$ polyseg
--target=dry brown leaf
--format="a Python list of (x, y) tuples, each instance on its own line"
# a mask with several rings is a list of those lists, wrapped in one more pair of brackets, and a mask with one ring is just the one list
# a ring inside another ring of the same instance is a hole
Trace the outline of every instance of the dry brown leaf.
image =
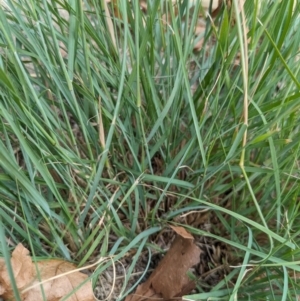
[(190, 239), (194, 240), (194, 238), (191, 233), (187, 232), (185, 228), (178, 226), (174, 226), (170, 225), (170, 228), (175, 232), (182, 237), (186, 239)]
[[(12, 254), (11, 261), (11, 265), (14, 273), (16, 285), (18, 289), (22, 301), (40, 301), (44, 300), (43, 293), (47, 301), (59, 301), (74, 290), (75, 292), (65, 300), (72, 301), (90, 301), (94, 300), (94, 296), (91, 283), (90, 281), (85, 282), (88, 276), (75, 270), (76, 266), (68, 262), (61, 260), (47, 260), (38, 262), (36, 265), (33, 263), (28, 251), (22, 244), (18, 244)], [(0, 262), (0, 297), (14, 300), (14, 295), (6, 266), (1, 259)], [(36, 268), (38, 269), (39, 276), (38, 278)], [(82, 286), (78, 288), (81, 284)]]
[(201, 250), (194, 244), (194, 240), (191, 234), (181, 227), (170, 227), (178, 234), (164, 258), (161, 261), (157, 267), (145, 283), (139, 285), (135, 293), (128, 296), (124, 301), (144, 301), (158, 299), (169, 300), (173, 298), (177, 299), (182, 296), (189, 293), (193, 289), (195, 288), (195, 282), (187, 277), (187, 271), (192, 267), (199, 263), (200, 259)]

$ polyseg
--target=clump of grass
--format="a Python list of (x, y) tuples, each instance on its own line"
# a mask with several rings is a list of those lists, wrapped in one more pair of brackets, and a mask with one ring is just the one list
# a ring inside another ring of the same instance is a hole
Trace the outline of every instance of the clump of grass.
[[(154, 235), (170, 222), (183, 222), (182, 214), (205, 209), (215, 218), (207, 221), (199, 212), (198, 221), (187, 225), (191, 232), (216, 239), (232, 247), (237, 267), (213, 289), (186, 298), (191, 299), (219, 298), (263, 300), (267, 298), (293, 300), (298, 293), (299, 179), (298, 171), (299, 143), (299, 70), (297, 62), (299, 58), (299, 11), (295, 1), (269, 1), (261, 5), (256, 1), (247, 1), (240, 15), (237, 0), (231, 8), (224, 6), (214, 20), (207, 18), (201, 51), (194, 52), (195, 37), (194, 28), (202, 8), (198, 2), (190, 12), (187, 0), (179, 4), (176, 13), (171, 1), (148, 1), (147, 12), (141, 12), (138, 1), (119, 1), (115, 12), (102, 1), (7, 1), (7, 9), (0, 10), (0, 86), (0, 124), (1, 130), (0, 153), (2, 254), (20, 242), (29, 246), (34, 256), (62, 257), (82, 265), (96, 256), (115, 255), (116, 261), (133, 248), (138, 250), (136, 258)], [(213, 220), (219, 221), (210, 225), (210, 231), (202, 227)]]

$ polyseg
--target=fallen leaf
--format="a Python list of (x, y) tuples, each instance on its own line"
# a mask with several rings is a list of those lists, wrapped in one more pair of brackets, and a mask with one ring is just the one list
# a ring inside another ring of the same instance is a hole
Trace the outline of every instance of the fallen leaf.
[(194, 238), (191, 233), (187, 232), (185, 228), (177, 226), (174, 226), (170, 225), (170, 228), (177, 233), (177, 234), (186, 239), (190, 239), (194, 240)]
[(194, 244), (194, 240), (191, 234), (181, 227), (176, 227), (172, 226), (171, 228), (178, 234), (172, 244), (169, 250), (165, 256), (154, 271), (150, 276), (147, 281), (140, 285), (138, 287), (135, 293), (128, 296), (124, 301), (144, 301), (157, 299), (169, 300), (173, 298), (177, 299), (188, 293), (195, 288), (195, 282), (188, 277), (187, 273), (189, 269), (199, 263), (200, 259), (201, 250)]
[[(15, 248), (15, 249), (12, 255), (11, 263), (12, 269), (14, 273), (17, 284), (18, 289), (21, 290), (28, 284), (28, 279), (33, 279), (35, 271), (34, 270), (34, 266), (29, 255), (29, 251), (20, 244)], [(11, 281), (8, 273), (6, 269), (6, 266), (2, 266), (3, 270), (1, 270), (0, 275), (0, 280), (1, 288), (3, 285), (4, 291), (11, 291), (10, 285)], [(9, 293), (7, 294), (11, 297), (14, 297)], [(6, 297), (6, 295), (3, 296)]]
[[(79, 300), (90, 301), (94, 300), (94, 296), (92, 288), (91, 282), (86, 280), (88, 276), (80, 272), (76, 271), (76, 266), (68, 262), (61, 260), (46, 260), (38, 262), (34, 265), (28, 251), (22, 244), (18, 244), (11, 256), (11, 264), (14, 275), (17, 288), (22, 301), (44, 301), (44, 295), (47, 301), (58, 301), (69, 294), (72, 294), (65, 300), (72, 301), (77, 301)], [(14, 295), (6, 265), (0, 259), (0, 297), (14, 300)]]

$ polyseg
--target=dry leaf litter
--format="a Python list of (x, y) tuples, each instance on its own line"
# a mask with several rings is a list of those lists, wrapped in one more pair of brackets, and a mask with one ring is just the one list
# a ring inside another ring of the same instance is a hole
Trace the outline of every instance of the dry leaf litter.
[[(134, 258), (134, 254), (129, 254), (120, 261), (115, 263), (115, 270), (111, 265), (106, 271), (100, 275), (97, 285), (95, 289), (95, 294), (99, 300), (122, 300), (125, 294), (130, 288), (135, 287), (134, 295), (127, 296), (126, 301), (132, 301), (147, 300), (147, 296), (153, 298), (158, 298), (164, 300), (175, 298), (179, 300), (181, 295), (196, 293), (200, 291), (209, 291), (225, 277), (230, 271), (229, 265), (233, 262), (230, 254), (232, 253), (228, 246), (215, 240), (209, 238), (197, 236), (193, 237), (183, 228), (174, 226), (173, 230), (169, 228), (164, 229), (156, 242), (157, 246), (165, 251), (162, 253), (153, 251), (150, 259), (151, 261), (147, 271), (150, 254), (146, 251), (141, 254), (138, 259), (131, 277), (127, 281), (128, 285), (124, 288), (125, 276)], [(194, 282), (188, 283), (186, 276), (188, 271), (193, 276)], [(190, 252), (186, 260), (182, 255), (182, 253)], [(170, 287), (175, 295), (171, 295), (169, 288)], [(190, 237), (182, 237), (182, 233)], [(175, 274), (176, 278), (168, 277)], [(179, 292), (173, 288), (180, 288)], [(142, 295), (145, 299), (138, 299)], [(186, 247), (181, 249), (182, 244)], [(163, 286), (157, 287), (158, 283)], [(181, 262), (181, 266), (177, 264)]]
[[(29, 255), (29, 251), (21, 244), (18, 244), (12, 253), (11, 260), (11, 265), (15, 280), (16, 286), (19, 292), (20, 297), (22, 301), (44, 301), (44, 295), (47, 301), (57, 301), (71, 294), (67, 301), (74, 301), (82, 300), (86, 301), (94, 301), (94, 296), (91, 282), (87, 279), (88, 276), (78, 271), (74, 265), (66, 261), (53, 259), (49, 260), (39, 261), (34, 263)], [(10, 277), (7, 268), (5, 260), (1, 257), (0, 262), (0, 296), (5, 300), (15, 300), (15, 297)]]

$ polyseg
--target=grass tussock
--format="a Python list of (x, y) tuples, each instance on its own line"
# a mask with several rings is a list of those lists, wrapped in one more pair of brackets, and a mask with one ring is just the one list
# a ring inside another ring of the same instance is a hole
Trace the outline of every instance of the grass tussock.
[[(227, 245), (235, 265), (219, 283), (186, 298), (196, 300), (212, 297), (243, 300), (294, 300), (299, 293), (299, 152), (299, 7), (299, 1), (246, 1), (242, 11), (237, 0), (232, 1), (232, 6), (223, 5), (214, 18), (202, 18), (206, 28), (198, 35), (194, 33), (204, 9), (197, 1), (192, 10), (188, 10), (189, 1), (181, 1), (175, 8), (171, 1), (147, 0), (147, 10), (141, 9), (138, 1), (118, 1), (116, 10), (104, 1), (48, 1), (8, 0), (0, 11), (0, 179), (0, 196), (1, 250), (4, 255), (19, 242), (26, 244), (35, 256), (66, 258), (82, 265), (97, 257), (111, 255), (117, 260), (134, 250), (133, 266), (144, 248), (155, 248), (155, 238), (170, 223), (183, 224), (196, 236)], [(202, 48), (194, 51), (200, 40)]]

